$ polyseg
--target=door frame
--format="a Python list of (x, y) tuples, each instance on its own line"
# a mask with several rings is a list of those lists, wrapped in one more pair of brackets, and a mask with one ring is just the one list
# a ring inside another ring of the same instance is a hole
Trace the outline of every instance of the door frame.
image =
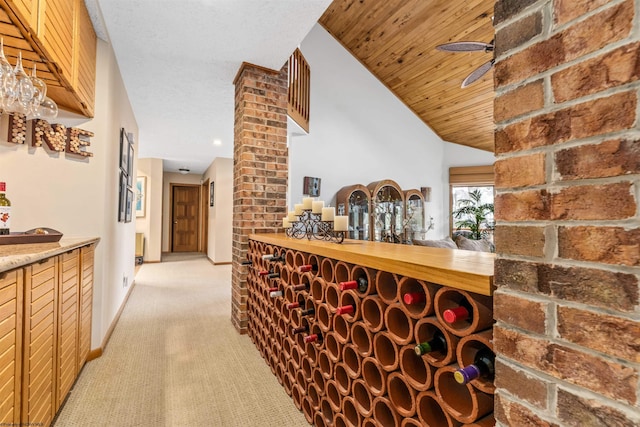
[(173, 209), (173, 195), (174, 187), (196, 187), (199, 189), (198, 194), (198, 199), (197, 204), (198, 208), (197, 217), (198, 223), (196, 228), (198, 252), (201, 252), (202, 232), (202, 227), (200, 223), (202, 215), (202, 192), (200, 189), (200, 184), (176, 183), (170, 183), (169, 194), (169, 239), (169, 253), (173, 253), (173, 232), (174, 222), (173, 218), (174, 214)]
[(200, 202), (201, 210), (200, 215), (202, 220), (201, 225), (199, 232), (200, 236), (199, 240), (200, 242), (199, 247), (203, 253), (208, 254), (208, 233), (209, 211), (209, 179), (206, 179), (201, 185), (200, 195), (201, 203)]

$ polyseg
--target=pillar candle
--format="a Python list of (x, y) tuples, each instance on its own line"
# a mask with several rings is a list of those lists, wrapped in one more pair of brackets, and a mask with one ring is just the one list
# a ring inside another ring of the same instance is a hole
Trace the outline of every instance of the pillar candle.
[(313, 198), (309, 197), (305, 197), (302, 201), (303, 209), (306, 210), (311, 210), (312, 208)]
[(322, 213), (321, 220), (324, 221), (333, 221), (335, 214), (335, 208), (333, 207), (323, 207), (322, 209)]
[(334, 230), (337, 231), (348, 231), (348, 216), (335, 216), (334, 221)]
[(313, 201), (312, 206), (312, 213), (317, 214), (321, 214), (324, 206), (324, 201), (319, 201), (321, 200), (317, 201)]
[(288, 217), (284, 217), (283, 219), (282, 217), (282, 225), (284, 229), (292, 227), (289, 221)]
[(294, 207), (294, 214), (297, 215), (302, 215), (303, 213), (303, 205), (301, 204), (295, 204)]
[(288, 220), (291, 221), (296, 221), (297, 219), (296, 215), (294, 211), (289, 211), (288, 214)]

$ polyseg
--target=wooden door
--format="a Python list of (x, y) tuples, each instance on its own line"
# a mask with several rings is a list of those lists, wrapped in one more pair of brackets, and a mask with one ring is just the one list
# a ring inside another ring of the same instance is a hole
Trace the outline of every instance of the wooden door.
[(56, 370), (56, 393), (56, 410), (61, 406), (76, 379), (78, 371), (78, 309), (80, 249), (75, 249), (60, 256), (60, 279), (58, 293), (58, 346)]
[(21, 384), (22, 350), (23, 282), (23, 268), (0, 274), (0, 425), (20, 425)]
[(198, 230), (199, 198), (199, 186), (190, 186), (174, 185), (172, 188), (172, 252), (198, 252)]
[(93, 288), (93, 274), (95, 245), (91, 245), (81, 248), (80, 275), (81, 275), (80, 284), (79, 307), (79, 319), (78, 333), (79, 337), (78, 344), (78, 371), (79, 373), (86, 361), (90, 351), (91, 341), (92, 308)]

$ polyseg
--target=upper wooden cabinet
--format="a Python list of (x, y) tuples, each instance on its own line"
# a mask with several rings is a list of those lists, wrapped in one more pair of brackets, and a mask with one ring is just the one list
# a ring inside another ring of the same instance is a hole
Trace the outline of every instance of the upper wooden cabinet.
[(14, 64), (18, 52), (22, 52), (25, 70), (29, 70), (36, 62), (39, 76), (47, 83), (49, 95), (61, 108), (93, 118), (95, 97), (96, 51), (97, 38), (83, 0), (0, 0), (0, 35), (4, 36), (5, 51), (10, 63)]

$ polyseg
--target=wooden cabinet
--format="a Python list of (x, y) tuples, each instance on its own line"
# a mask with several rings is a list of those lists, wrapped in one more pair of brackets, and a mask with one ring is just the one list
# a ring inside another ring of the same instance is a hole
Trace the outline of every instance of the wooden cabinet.
[(396, 243), (402, 243), (402, 238), (404, 234), (404, 195), (399, 185), (393, 180), (388, 179), (370, 183), (367, 187), (371, 193), (372, 206), (371, 210), (372, 214), (370, 228), (372, 241), (380, 241)]
[(95, 246), (92, 245), (81, 248), (80, 278), (80, 283), (78, 327), (78, 373), (86, 362), (91, 346), (92, 310), (93, 292), (93, 280), (94, 262)]
[(9, 0), (7, 1), (15, 10), (15, 11), (21, 15), (22, 21), (25, 25), (31, 28), (37, 28), (38, 20), (38, 6), (39, 0)]
[(425, 206), (423, 193), (416, 189), (412, 189), (404, 191), (405, 203), (405, 218), (406, 224), (405, 231), (406, 235), (405, 238), (409, 243), (415, 239), (421, 240), (425, 239), (426, 234), (425, 223)]
[(46, 426), (50, 424), (56, 412), (55, 388), (57, 321), (58, 276), (59, 266), (58, 257), (53, 257), (25, 267), (24, 330), (22, 399), (22, 423), (41, 423)]
[(46, 54), (53, 62), (57, 66), (61, 76), (68, 82), (73, 82), (73, 69), (74, 25), (74, 12), (75, 0), (40, 0), (38, 8), (39, 19), (36, 34)]
[(19, 425), (20, 421), (21, 384), (22, 348), (23, 282), (23, 269), (18, 269), (0, 274), (0, 425)]
[(58, 291), (58, 302), (57, 353), (56, 376), (57, 381), (56, 396), (56, 407), (60, 407), (70, 389), (78, 373), (78, 332), (79, 286), (80, 280), (79, 273), (80, 249), (76, 249), (60, 256), (61, 265), (60, 280)]
[(75, 8), (74, 59), (74, 78), (72, 84), (84, 109), (93, 115), (95, 99), (96, 62), (97, 48), (97, 38), (90, 17), (83, 0), (75, 0), (77, 4)]
[(370, 224), (370, 206), (371, 198), (369, 189), (362, 185), (356, 184), (350, 186), (344, 187), (337, 192), (336, 199), (338, 210), (338, 215), (347, 215), (349, 219), (349, 230), (347, 238), (359, 240), (370, 240), (370, 234), (369, 230)]

